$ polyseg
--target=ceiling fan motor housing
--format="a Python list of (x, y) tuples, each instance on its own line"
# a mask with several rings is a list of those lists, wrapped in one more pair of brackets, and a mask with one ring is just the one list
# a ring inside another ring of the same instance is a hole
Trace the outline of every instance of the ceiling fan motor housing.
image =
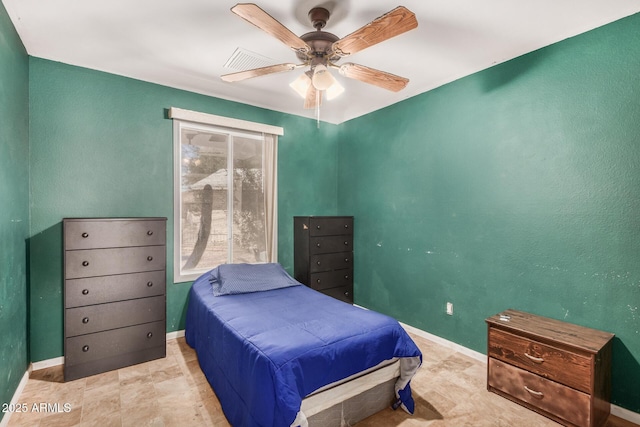
[(311, 60), (312, 67), (318, 64), (327, 65), (328, 61), (334, 62), (340, 60), (339, 56), (335, 55), (328, 57), (331, 52), (331, 48), (333, 43), (339, 40), (339, 36), (320, 30), (325, 27), (331, 13), (326, 8), (320, 7), (315, 7), (310, 10), (308, 15), (311, 22), (316, 31), (310, 32), (299, 37), (312, 49), (309, 53), (296, 52), (298, 59), (305, 62)]
[(322, 59), (322, 63), (326, 64), (327, 60), (334, 62), (340, 59), (340, 57), (334, 54), (331, 58), (327, 57), (331, 52), (331, 48), (334, 42), (338, 41), (339, 37), (331, 33), (317, 30), (305, 34), (299, 37), (311, 47), (311, 52), (308, 54), (297, 52), (297, 57), (302, 61), (308, 61), (310, 55), (312, 59), (312, 63), (318, 59)]

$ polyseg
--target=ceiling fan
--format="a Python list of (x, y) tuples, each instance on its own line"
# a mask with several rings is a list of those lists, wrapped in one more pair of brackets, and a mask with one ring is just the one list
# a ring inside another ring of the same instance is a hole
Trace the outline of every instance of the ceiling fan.
[(395, 92), (402, 90), (410, 80), (396, 75), (353, 63), (335, 64), (342, 58), (416, 28), (418, 24), (415, 14), (404, 7), (400, 6), (383, 15), (343, 38), (322, 30), (329, 19), (331, 13), (324, 7), (314, 7), (308, 14), (315, 31), (298, 36), (258, 6), (251, 3), (240, 3), (231, 8), (232, 12), (276, 38), (296, 52), (297, 57), (302, 62), (298, 64), (286, 63), (232, 73), (221, 76), (223, 81), (234, 82), (265, 75), (309, 67), (310, 69), (289, 85), (305, 99), (304, 108), (315, 108), (321, 104), (323, 91), (330, 100), (345, 90), (329, 72), (329, 68), (337, 68), (342, 75)]

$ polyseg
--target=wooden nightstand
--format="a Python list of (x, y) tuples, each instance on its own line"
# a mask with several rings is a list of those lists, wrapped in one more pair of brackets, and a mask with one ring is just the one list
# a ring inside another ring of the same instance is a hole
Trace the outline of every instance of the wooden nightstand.
[(612, 334), (510, 309), (486, 319), (488, 330), (488, 390), (511, 400), (565, 425), (594, 427), (604, 425), (610, 412), (611, 380), (610, 382)]

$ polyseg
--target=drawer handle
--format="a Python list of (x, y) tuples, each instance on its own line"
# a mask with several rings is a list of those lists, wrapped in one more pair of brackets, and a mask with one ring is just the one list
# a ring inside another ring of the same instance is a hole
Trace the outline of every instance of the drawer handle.
[(83, 291), (82, 289), (82, 293), (83, 295), (87, 295), (89, 294), (89, 290), (88, 289), (84, 289)]
[(152, 256), (148, 256), (147, 259), (147, 261), (152, 261), (153, 259), (153, 257)]
[(83, 353), (84, 352), (88, 352), (89, 351), (89, 347), (88, 345), (84, 345), (82, 348)]
[(349, 280), (349, 275), (345, 275), (344, 278), (347, 280)]
[(540, 364), (544, 362), (544, 359), (542, 358), (536, 357), (529, 354), (525, 352), (524, 355), (528, 358), (535, 363), (536, 363)]
[(152, 332), (148, 332), (148, 334), (146, 335), (148, 339), (152, 338), (153, 335)]
[(80, 235), (84, 238), (88, 238), (89, 236), (90, 235), (86, 232), (84, 232)]
[(318, 224), (316, 228), (319, 230), (321, 229), (321, 226), (319, 225)]
[(346, 241), (345, 240), (344, 245), (348, 246), (350, 244), (348, 243), (350, 242)]
[(150, 287), (154, 286), (153, 285), (153, 283), (154, 282), (151, 281), (147, 282), (147, 286)]
[(348, 226), (350, 225), (346, 224), (345, 223), (344, 228), (348, 228), (347, 229), (350, 227)]
[(83, 261), (82, 264), (82, 266), (86, 266), (85, 267), (89, 265), (89, 262), (87, 261)]
[(317, 283), (320, 284), (321, 282), (321, 280), (319, 279), (317, 279)]
[(540, 399), (544, 398), (544, 396), (543, 392), (536, 391), (529, 388), (525, 385), (524, 388), (525, 390), (535, 397)]
[(319, 243), (318, 242), (316, 246), (319, 248), (321, 247), (321, 244)]
[(87, 317), (86, 317), (82, 319), (82, 323), (85, 324), (87, 324), (89, 322), (89, 318)]
[(349, 258), (345, 258), (345, 262), (347, 263), (350, 262)]
[(347, 290), (344, 294), (344, 295), (348, 297), (350, 294)]
[(317, 261), (317, 265), (321, 265), (321, 261)]
[(147, 235), (150, 236), (154, 235), (153, 234), (153, 232), (154, 231), (151, 230), (147, 231)]

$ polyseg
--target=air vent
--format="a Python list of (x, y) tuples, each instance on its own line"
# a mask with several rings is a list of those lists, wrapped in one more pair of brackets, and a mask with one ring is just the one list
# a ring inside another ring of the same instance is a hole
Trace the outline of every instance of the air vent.
[(277, 64), (278, 62), (272, 59), (242, 48), (237, 48), (225, 64), (223, 67), (239, 71), (243, 71)]

